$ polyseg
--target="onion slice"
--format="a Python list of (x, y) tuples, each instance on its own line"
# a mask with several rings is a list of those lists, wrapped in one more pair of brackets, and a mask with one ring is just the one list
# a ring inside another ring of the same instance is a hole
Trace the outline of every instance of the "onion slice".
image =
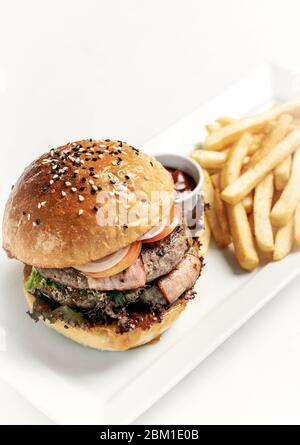
[(168, 217), (164, 218), (160, 225), (155, 226), (149, 231), (139, 238), (138, 237), (138, 241), (146, 241), (150, 239), (155, 238), (167, 228), (168, 226), (173, 225), (175, 217), (175, 216), (174, 205), (171, 209), (171, 213), (170, 214), (171, 218), (171, 222), (170, 222)]
[(99, 260), (82, 265), (76, 266), (72, 266), (76, 269), (82, 272), (87, 272), (94, 273), (101, 272), (103, 271), (111, 268), (117, 264), (128, 254), (130, 247), (130, 245), (129, 245)]

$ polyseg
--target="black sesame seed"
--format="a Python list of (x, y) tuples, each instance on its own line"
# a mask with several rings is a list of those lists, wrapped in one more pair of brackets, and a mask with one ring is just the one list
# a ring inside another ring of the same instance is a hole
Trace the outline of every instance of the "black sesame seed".
[(89, 167), (89, 170), (92, 171), (94, 170), (94, 167)]
[(95, 174), (92, 170), (89, 174), (89, 176), (93, 177)]
[(87, 153), (87, 150), (83, 150), (82, 153), (85, 154)]
[(126, 180), (129, 180), (130, 178), (131, 177), (126, 174), (125, 177)]
[(83, 186), (82, 186), (78, 189), (81, 191), (83, 191), (87, 188)]
[(38, 219), (35, 221), (38, 226), (41, 222), (41, 221), (42, 220)]
[(82, 177), (81, 180), (81, 182), (86, 182), (88, 180), (84, 177)]
[(154, 162), (150, 161), (150, 164), (153, 168), (153, 163)]
[(96, 190), (92, 189), (91, 192), (91, 194), (95, 194), (96, 192)]
[(129, 227), (127, 226), (129, 225), (125, 224), (122, 226), (127, 229)]
[(99, 209), (95, 206), (94, 205), (93, 209), (96, 213), (98, 210)]
[(98, 158), (94, 157), (92, 159), (93, 161), (97, 161)]
[(117, 182), (113, 180), (110, 180), (110, 181), (111, 184), (115, 184)]
[(93, 158), (88, 157), (85, 158), (86, 161), (89, 161)]
[(110, 142), (110, 139), (105, 139), (106, 142)]
[(43, 187), (42, 190), (43, 193), (47, 193), (49, 189), (48, 187)]
[(91, 138), (88, 140), (91, 142), (94, 140)]
[(73, 173), (73, 176), (74, 178), (78, 176), (78, 173)]
[(24, 216), (28, 213), (24, 211), (22, 213)]

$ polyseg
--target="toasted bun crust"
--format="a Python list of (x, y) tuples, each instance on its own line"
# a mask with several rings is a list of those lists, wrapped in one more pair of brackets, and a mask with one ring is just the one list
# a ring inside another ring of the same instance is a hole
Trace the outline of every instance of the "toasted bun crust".
[[(162, 206), (157, 197), (153, 197), (152, 191), (164, 191), (169, 204), (173, 202), (175, 195), (172, 177), (162, 165), (152, 157), (120, 141), (104, 141), (82, 140), (51, 150), (28, 166), (13, 189), (6, 206), (3, 225), (3, 246), (9, 256), (34, 266), (49, 268), (60, 268), (83, 264), (104, 257), (133, 242), (159, 222), (166, 215), (169, 206)], [(101, 225), (100, 220), (103, 214), (100, 199), (101, 192), (110, 193), (109, 203), (115, 202), (117, 219), (108, 225)], [(120, 212), (136, 214), (137, 202), (146, 217), (136, 225), (129, 223), (125, 226), (119, 219)], [(120, 202), (120, 193), (135, 194), (132, 202), (127, 201), (125, 207)], [(152, 216), (151, 222), (148, 218), (150, 201)]]
[[(154, 323), (149, 329), (145, 330), (138, 327), (128, 332), (122, 334), (116, 333), (116, 323), (109, 326), (99, 326), (90, 328), (82, 327), (75, 327), (65, 322), (59, 320), (54, 323), (45, 320), (44, 323), (59, 333), (82, 345), (104, 351), (119, 351), (126, 350), (137, 347), (150, 342), (158, 337), (172, 325), (177, 319), (186, 306), (187, 300), (181, 299), (175, 304), (164, 314), (161, 322)], [(33, 295), (24, 290), (25, 296), (30, 310), (32, 310), (35, 299)]]

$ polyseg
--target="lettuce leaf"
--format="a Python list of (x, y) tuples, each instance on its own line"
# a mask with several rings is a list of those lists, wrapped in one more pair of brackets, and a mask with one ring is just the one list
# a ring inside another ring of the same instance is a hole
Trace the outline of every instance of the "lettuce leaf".
[(25, 290), (29, 291), (29, 292), (34, 290), (37, 289), (42, 289), (46, 287), (54, 289), (58, 289), (62, 288), (62, 286), (50, 280), (45, 278), (33, 267), (30, 275), (25, 282), (24, 285)]

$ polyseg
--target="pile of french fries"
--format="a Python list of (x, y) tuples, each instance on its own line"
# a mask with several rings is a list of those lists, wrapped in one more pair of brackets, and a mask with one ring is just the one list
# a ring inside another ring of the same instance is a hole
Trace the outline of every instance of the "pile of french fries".
[(191, 156), (203, 168), (205, 177), (204, 196), (207, 207), (205, 214), (205, 228), (201, 236), (201, 253), (205, 254), (209, 246), (211, 235), (222, 250), (232, 244), (237, 261), (244, 270), (251, 271), (267, 261), (280, 260), (287, 256), (293, 248), (300, 245), (300, 98), (274, 106), (265, 112), (238, 120), (228, 117), (217, 118), (215, 124), (206, 126), (207, 135), (203, 148), (194, 151)]

